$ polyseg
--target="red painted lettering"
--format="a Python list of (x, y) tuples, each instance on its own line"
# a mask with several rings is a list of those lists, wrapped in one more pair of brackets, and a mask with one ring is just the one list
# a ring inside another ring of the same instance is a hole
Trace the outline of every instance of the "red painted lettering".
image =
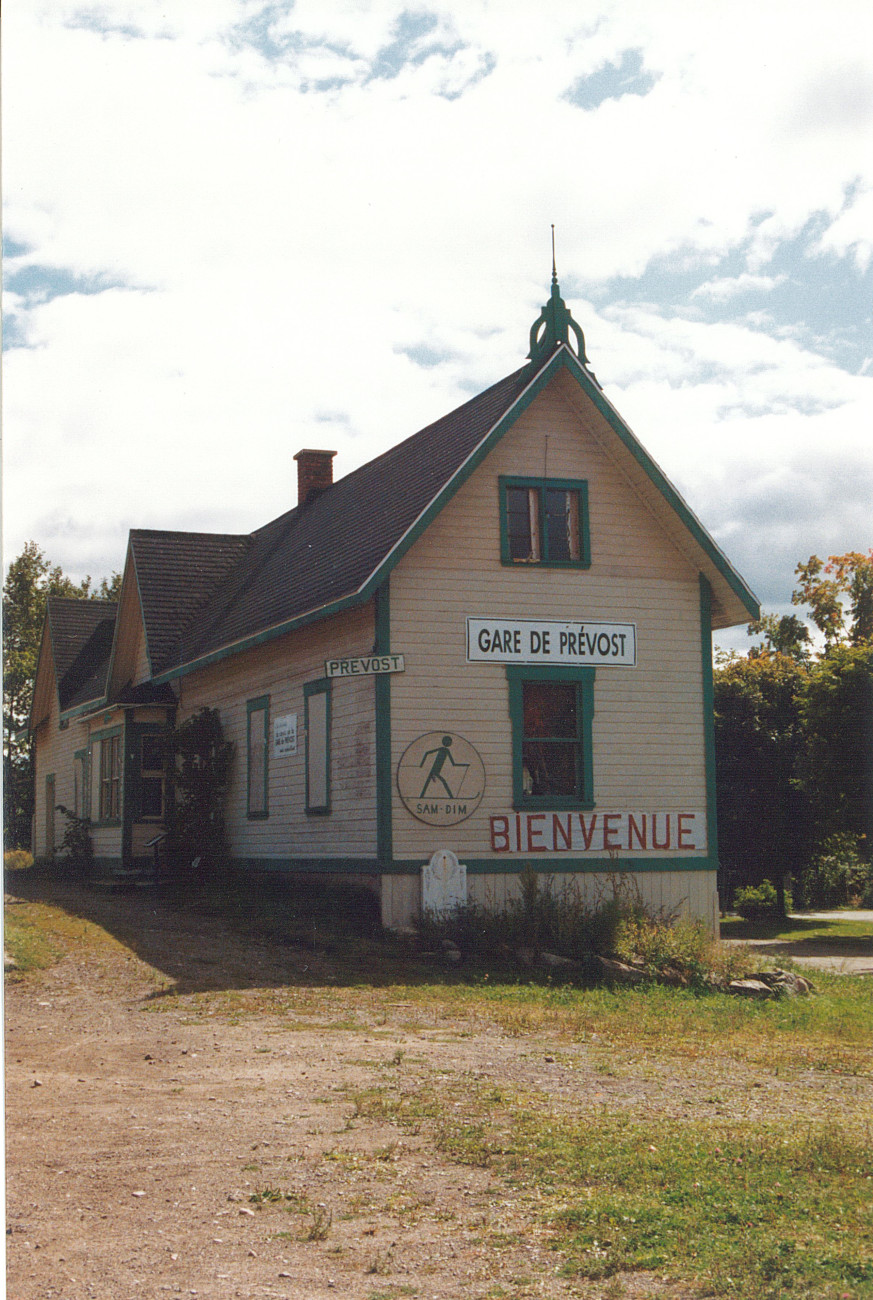
[(584, 850), (590, 850), (593, 836), (597, 822), (597, 815), (595, 814), (591, 817), (590, 825), (586, 828), (584, 814), (579, 813), (579, 820), (582, 833)]
[(505, 816), (491, 816), (490, 821), (491, 850), (496, 853), (508, 851), (510, 847), (509, 838), (509, 819)]
[(546, 851), (547, 846), (543, 843), (534, 843), (534, 836), (541, 837), (543, 833), (543, 828), (534, 824), (545, 820), (546, 813), (535, 813), (533, 814), (527, 814), (527, 852), (539, 852)]
[(638, 842), (638, 847), (642, 849), (647, 849), (647, 816), (642, 813), (642, 829), (638, 824), (633, 814), (628, 814), (628, 849), (635, 847), (633, 842), (635, 835)]
[[(689, 849), (695, 847), (693, 841), (693, 830), (694, 814), (682, 813), (677, 816), (678, 829), (677, 833), (679, 849)], [(686, 825), (686, 823), (691, 823), (691, 825)]]
[[(565, 824), (559, 814), (552, 814), (552, 823), (553, 851), (570, 850), (572, 838), (571, 825), (571, 815), (567, 813)], [(558, 844), (559, 837), (563, 841), (563, 845)]]
[(619, 828), (611, 823), (619, 821), (621, 814), (615, 813), (610, 813), (603, 816), (603, 847), (604, 851), (617, 849), (621, 847), (620, 843), (613, 838), (620, 834)]
[(666, 840), (662, 843), (658, 842), (657, 824), (658, 814), (653, 812), (651, 819), (652, 839), (652, 847), (655, 849), (669, 849), (671, 846), (671, 814), (664, 814), (666, 822)]

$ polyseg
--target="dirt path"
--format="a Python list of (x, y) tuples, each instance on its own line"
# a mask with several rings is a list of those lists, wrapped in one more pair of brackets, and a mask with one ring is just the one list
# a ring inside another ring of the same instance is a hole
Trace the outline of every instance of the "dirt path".
[[(102, 896), (68, 887), (55, 896), (71, 917), (95, 920), (109, 932), (76, 944), (74, 918), (70, 954), (46, 970), (11, 976), (7, 983), (8, 1293), (17, 1300), (127, 1300), (131, 1297), (348, 1297), (352, 1300), (560, 1297), (564, 1296), (691, 1297), (688, 1290), (655, 1278), (626, 1278), (617, 1284), (574, 1284), (560, 1277), (561, 1257), (549, 1248), (533, 1193), (502, 1181), (485, 1168), (454, 1164), (435, 1151), (426, 1126), (405, 1130), (361, 1110), (355, 1095), (402, 1088), (425, 1104), (432, 1089), (463, 1102), (467, 1090), (489, 1081), (548, 1096), (556, 1108), (644, 1106), (648, 1113), (683, 1114), (695, 1085), (686, 1077), (605, 1078), (583, 1045), (555, 1045), (530, 1035), (516, 1037), (393, 999), (390, 989), (337, 988), (329, 960), (301, 949), (245, 940), (215, 917), (187, 913), (141, 895)], [(838, 1090), (856, 1083), (833, 1081), (835, 1109), (849, 1101)], [(790, 1111), (799, 1099), (783, 1089), (778, 1102)]]

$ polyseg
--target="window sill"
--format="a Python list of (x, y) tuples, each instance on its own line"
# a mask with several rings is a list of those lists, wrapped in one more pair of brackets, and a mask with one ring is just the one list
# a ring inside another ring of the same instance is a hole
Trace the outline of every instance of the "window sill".
[(257, 821), (268, 820), (269, 816), (269, 812), (247, 812), (247, 820), (252, 821)]
[(535, 570), (547, 568), (582, 570), (587, 570), (591, 568), (591, 561), (581, 560), (577, 561), (573, 560), (515, 560), (501, 556), (501, 562), (504, 567), (513, 568), (533, 569)]
[(520, 812), (535, 811), (539, 812), (592, 811), (598, 806), (595, 800), (582, 800), (556, 797), (553, 798), (514, 800), (512, 804), (513, 811)]

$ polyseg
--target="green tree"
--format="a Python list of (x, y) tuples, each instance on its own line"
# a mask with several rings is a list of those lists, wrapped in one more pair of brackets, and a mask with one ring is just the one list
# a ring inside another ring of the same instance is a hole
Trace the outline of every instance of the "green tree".
[(787, 615), (780, 617), (775, 614), (764, 613), (748, 626), (748, 636), (764, 636), (764, 645), (760, 648), (754, 648), (749, 651), (749, 657), (753, 658), (768, 652), (777, 652), (785, 655), (799, 663), (806, 663), (810, 660), (812, 647), (811, 639), (807, 626), (795, 615)]
[(829, 557), (826, 563), (814, 554), (796, 568), (799, 585), (792, 595), (792, 602), (797, 605), (809, 604), (812, 620), (824, 636), (826, 654), (834, 646), (847, 642), (856, 645), (873, 639), (873, 548), (867, 555), (854, 551)]
[(801, 705), (809, 677), (807, 666), (789, 655), (764, 649), (745, 657), (732, 657), (716, 669), (714, 683), (717, 806), (721, 866), (726, 876), (721, 883), (728, 902), (734, 886), (757, 886), (767, 878), (777, 886), (780, 909), (784, 911), (784, 883), (787, 876), (798, 871), (808, 852), (810, 830), (796, 773), (805, 742)]
[(801, 714), (806, 740), (798, 769), (815, 827), (817, 846), (834, 835), (855, 837), (861, 852), (868, 861), (873, 857), (873, 641), (867, 640), (855, 644), (834, 644), (811, 670), (801, 703)]
[(64, 574), (60, 566), (52, 565), (35, 542), (29, 541), (9, 566), (3, 589), (3, 673), (4, 847), (12, 847), (29, 842), (32, 810), (32, 756), (30, 739), (21, 734), (28, 720), (48, 596), (116, 599), (122, 576), (116, 572), (96, 586), (89, 575), (79, 584)]

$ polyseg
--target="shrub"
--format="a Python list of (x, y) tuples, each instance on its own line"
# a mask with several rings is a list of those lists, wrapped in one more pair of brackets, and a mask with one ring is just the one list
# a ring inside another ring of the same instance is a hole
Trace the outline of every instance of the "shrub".
[(639, 904), (628, 882), (620, 875), (611, 878), (603, 895), (590, 900), (583, 896), (577, 881), (570, 881), (555, 889), (553, 877), (540, 875), (527, 865), (520, 874), (520, 894), (502, 911), (494, 911), (477, 903), (467, 903), (444, 916), (424, 915), (420, 932), (427, 943), (449, 938), (463, 950), (498, 954), (527, 947), (535, 952), (548, 951), (580, 961), (593, 953), (614, 952), (622, 916)]
[(5, 850), (4, 857), (4, 868), (7, 872), (27, 869), (33, 866), (34, 860), (33, 855), (26, 849)]
[(735, 911), (746, 920), (764, 920), (778, 917), (779, 912), (777, 891), (769, 880), (765, 880), (759, 885), (739, 889), (736, 893), (734, 901)]
[(167, 738), (168, 776), (173, 792), (167, 819), (167, 847), (169, 863), (176, 874), (183, 875), (198, 858), (199, 870), (204, 879), (221, 871), (228, 857), (224, 812), (234, 748), (233, 743), (224, 740), (220, 715), (217, 710), (204, 708), (179, 724)]
[(58, 810), (66, 817), (67, 824), (61, 844), (61, 851), (64, 859), (87, 880), (93, 871), (94, 859), (93, 846), (90, 833), (91, 820), (79, 816), (62, 805), (58, 805)]

